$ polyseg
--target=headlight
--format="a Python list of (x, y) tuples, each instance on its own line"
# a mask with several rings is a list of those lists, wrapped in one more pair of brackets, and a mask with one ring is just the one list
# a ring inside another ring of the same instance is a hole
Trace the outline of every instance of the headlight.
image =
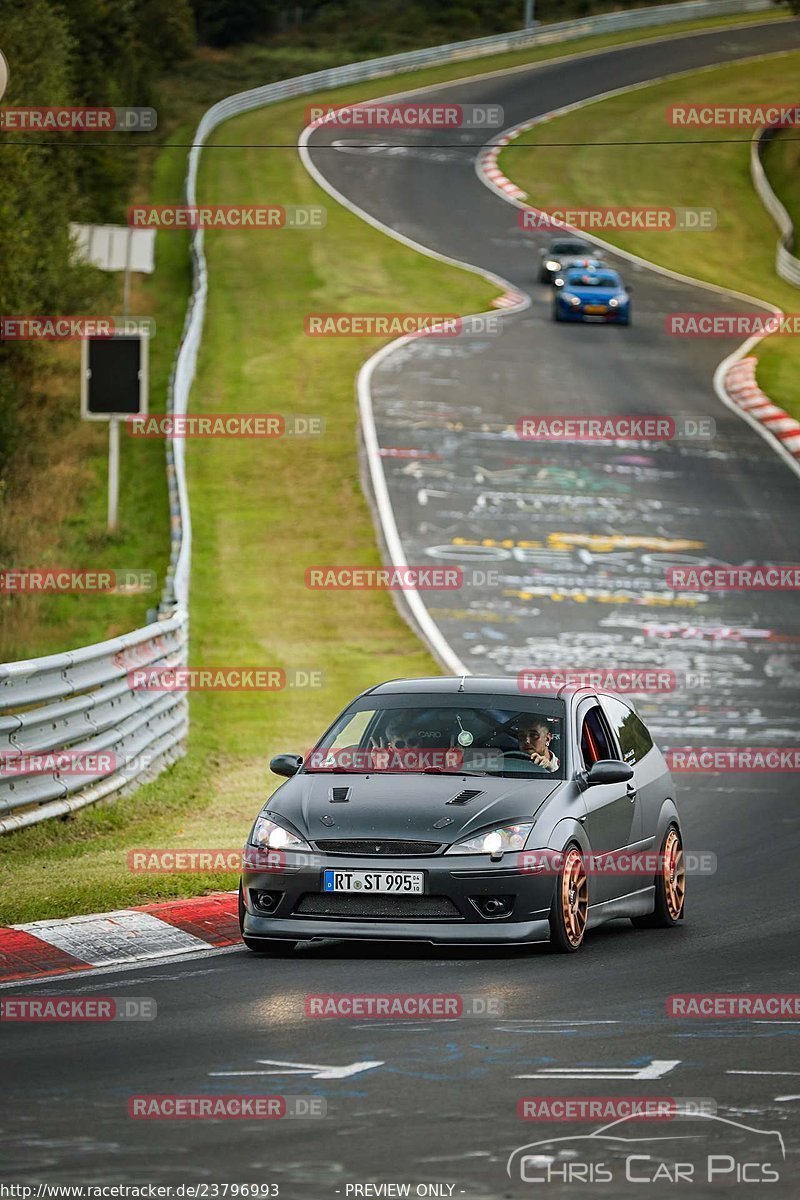
[(581, 301), (579, 297), (570, 293), (562, 291), (561, 293), (561, 297), (572, 306), (577, 306), (581, 304)]
[(547, 260), (545, 264), (546, 269), (551, 271), (555, 271), (559, 270), (560, 266), (559, 262), (555, 260)]
[(620, 302), (618, 299), (611, 297), (608, 302), (609, 306), (610, 307), (614, 308), (619, 306)]
[(504, 826), (480, 833), (457, 842), (446, 849), (445, 854), (488, 854), (495, 857), (506, 852), (522, 850), (533, 826), (533, 823)]
[(280, 825), (270, 818), (259, 816), (256, 821), (249, 839), (250, 845), (276, 850), (288, 849), (293, 850), (311, 850), (310, 845), (297, 835)]

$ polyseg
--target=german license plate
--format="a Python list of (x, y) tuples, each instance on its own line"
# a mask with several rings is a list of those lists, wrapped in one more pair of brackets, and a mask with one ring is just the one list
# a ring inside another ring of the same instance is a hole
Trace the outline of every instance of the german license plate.
[(584, 307), (585, 314), (605, 314), (607, 311), (607, 306), (598, 304), (589, 304)]
[(424, 894), (424, 873), (413, 871), (390, 872), (386, 871), (354, 871), (335, 869), (325, 869), (323, 873), (323, 892), (334, 892), (381, 894)]

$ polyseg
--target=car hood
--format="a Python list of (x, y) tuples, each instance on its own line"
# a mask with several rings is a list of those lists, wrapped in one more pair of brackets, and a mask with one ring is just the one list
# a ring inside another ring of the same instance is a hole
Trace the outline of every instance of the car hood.
[(576, 287), (565, 283), (564, 291), (577, 296), (584, 303), (608, 303), (609, 299), (614, 298), (621, 300), (627, 296), (625, 292), (616, 287), (602, 288), (598, 287), (586, 288)]
[[(324, 772), (299, 774), (278, 789), (261, 810), (279, 819), (282, 815), (308, 840), (329, 839), (370, 838), (425, 840), (448, 844), (475, 831), (514, 820), (531, 819), (544, 802), (565, 781), (549, 779), (527, 779), (442, 775), (377, 774), (363, 775)], [(479, 793), (463, 803), (447, 803), (466, 789)], [(332, 800), (333, 789), (349, 789), (345, 802)], [(450, 823), (436, 828), (446, 818)]]

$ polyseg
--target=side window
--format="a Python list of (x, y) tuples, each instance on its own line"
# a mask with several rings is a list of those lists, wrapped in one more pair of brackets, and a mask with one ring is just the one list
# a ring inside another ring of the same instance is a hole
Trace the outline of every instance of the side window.
[(637, 715), (625, 704), (615, 698), (604, 696), (602, 700), (603, 706), (613, 728), (620, 745), (624, 761), (634, 764), (640, 761), (653, 746), (653, 741), (646, 727)]
[(581, 750), (585, 768), (590, 768), (594, 762), (614, 757), (611, 750), (599, 706), (595, 705), (584, 715), (581, 732)]

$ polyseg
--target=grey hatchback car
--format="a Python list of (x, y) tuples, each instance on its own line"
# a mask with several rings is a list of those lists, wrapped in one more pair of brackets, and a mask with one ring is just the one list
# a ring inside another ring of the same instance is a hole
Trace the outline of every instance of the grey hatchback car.
[(265, 802), (245, 846), (239, 903), (242, 937), (248, 949), (272, 955), (291, 950), (300, 940), (328, 938), (413, 941), (464, 945), (548, 942), (556, 952), (577, 952), (590, 928), (614, 919), (629, 917), (636, 926), (673, 927), (684, 915), (685, 872), (682, 837), (672, 777), (647, 728), (625, 698), (605, 691), (557, 689), (529, 693), (516, 679), (469, 676), (397, 680), (370, 688), (350, 703), (305, 757), (284, 753), (271, 760), (271, 770), (289, 779)]

